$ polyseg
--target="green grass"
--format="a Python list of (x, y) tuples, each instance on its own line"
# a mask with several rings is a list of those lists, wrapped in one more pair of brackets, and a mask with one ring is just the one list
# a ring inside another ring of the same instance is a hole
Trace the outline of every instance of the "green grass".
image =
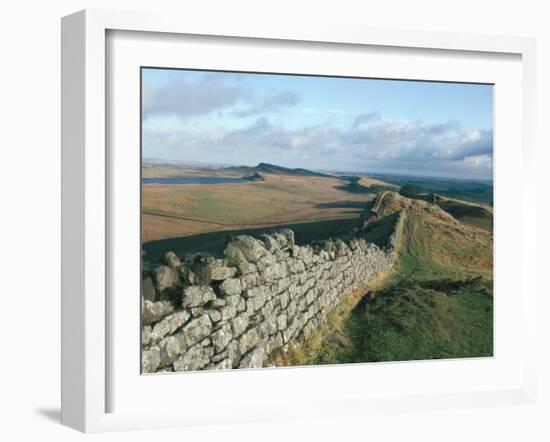
[(377, 245), (382, 248), (386, 246), (391, 235), (398, 217), (398, 213), (396, 212), (377, 221), (373, 223), (368, 226), (365, 232), (362, 236), (369, 242), (375, 243)]
[(347, 356), (353, 361), (393, 361), (490, 356), (493, 351), (493, 320), (492, 316), (493, 306), (492, 291), (487, 283), (477, 284), (466, 281), (455, 281), (456, 287), (450, 288), (443, 283), (436, 289), (428, 288), (412, 283), (401, 283), (386, 290), (372, 295), (369, 303), (364, 310), (360, 308), (355, 309), (347, 322), (348, 332), (353, 338), (352, 352)]

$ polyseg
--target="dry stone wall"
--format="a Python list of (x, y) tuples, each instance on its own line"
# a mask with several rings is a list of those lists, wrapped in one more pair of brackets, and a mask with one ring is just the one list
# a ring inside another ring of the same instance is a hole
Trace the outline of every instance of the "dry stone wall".
[(153, 372), (262, 367), (270, 364), (274, 350), (286, 351), (311, 336), (327, 315), (344, 297), (392, 266), (395, 259), (395, 251), (403, 224), (404, 212), (401, 212), (387, 246), (384, 250), (362, 238), (360, 232), (347, 237), (301, 246), (295, 245), (293, 232), (287, 229), (263, 235), (259, 238), (240, 236), (229, 238), (222, 259), (199, 255), (190, 256), (181, 261), (172, 251), (163, 256), (163, 264), (158, 266), (142, 282), (142, 371), (148, 373)]

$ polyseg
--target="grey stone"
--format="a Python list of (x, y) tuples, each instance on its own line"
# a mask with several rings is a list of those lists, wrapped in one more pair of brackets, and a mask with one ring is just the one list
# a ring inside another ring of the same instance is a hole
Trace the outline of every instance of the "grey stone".
[(202, 316), (205, 312), (205, 310), (203, 306), (199, 307), (193, 307), (189, 308), (190, 314), (191, 312), (192, 317), (196, 318)]
[(279, 298), (281, 307), (284, 309), (286, 309), (287, 308), (290, 301), (289, 293), (287, 292), (285, 292), (281, 294)]
[(160, 352), (159, 348), (155, 346), (148, 350), (142, 351), (142, 371), (145, 373), (152, 373), (156, 372), (160, 364)]
[(232, 330), (234, 336), (237, 337), (241, 335), (246, 329), (248, 327), (249, 321), (248, 317), (244, 315), (239, 315), (234, 318), (231, 322)]
[(246, 309), (247, 313), (251, 314), (263, 307), (267, 300), (267, 296), (266, 296), (265, 292), (260, 292), (255, 296), (247, 299), (246, 304)]
[(224, 307), (227, 304), (226, 299), (218, 298), (217, 298), (209, 302), (208, 303), (208, 307), (211, 308), (219, 309)]
[(222, 314), (217, 310), (206, 310), (206, 314), (208, 314), (208, 315), (213, 323), (214, 323), (218, 322), (222, 320)]
[(161, 261), (169, 267), (175, 269), (179, 268), (181, 265), (181, 263), (179, 259), (175, 253), (171, 251), (165, 253), (161, 259)]
[(267, 319), (271, 314), (273, 312), (274, 306), (272, 301), (267, 301), (261, 309), (261, 314)]
[(243, 334), (241, 336), (239, 340), (239, 350), (241, 354), (245, 354), (247, 352), (259, 342), (260, 336), (256, 328), (252, 328), (247, 331)]
[(222, 319), (223, 321), (229, 320), (233, 318), (237, 315), (237, 309), (234, 305), (229, 305), (221, 309)]
[(205, 286), (191, 286), (187, 287), (183, 290), (182, 307), (198, 307), (202, 306), (208, 302), (217, 299), (211, 287)]
[(214, 346), (216, 352), (220, 352), (225, 349), (225, 348), (229, 343), (232, 339), (233, 335), (232, 336), (231, 326), (228, 324), (224, 324), (221, 328), (212, 334), (211, 339)]
[(257, 268), (260, 272), (264, 270), (267, 267), (274, 265), (276, 261), (275, 256), (270, 253), (266, 251), (265, 251), (264, 255), (260, 257), (256, 263)]
[(292, 248), (295, 244), (295, 239), (294, 232), (290, 229), (282, 229), (278, 231), (281, 234), (286, 238), (286, 246)]
[(233, 364), (231, 358), (227, 357), (228, 358), (225, 358), (221, 361), (217, 363), (212, 365), (210, 368), (212, 370), (222, 370), (231, 369)]
[(198, 342), (209, 336), (212, 330), (212, 322), (207, 314), (204, 315), (199, 317), (200, 318), (193, 319), (187, 324), (183, 328), (183, 334), (185, 337), (188, 346), (192, 346)]
[(221, 266), (217, 267), (216, 265), (216, 267), (212, 267), (210, 270), (210, 275), (212, 280), (217, 281), (222, 281), (233, 277), (237, 273), (237, 269), (233, 267), (229, 267)]
[(258, 283), (258, 274), (254, 272), (249, 272), (251, 273), (245, 274), (240, 278), (242, 291), (243, 290), (245, 290), (249, 288), (255, 287)]
[(168, 336), (159, 342), (158, 347), (160, 350), (160, 365), (165, 366), (174, 362), (174, 361), (179, 355), (185, 351), (185, 347), (182, 348), (182, 343), (180, 339), (176, 336)]
[(155, 282), (157, 290), (162, 291), (177, 286), (179, 282), (179, 276), (178, 271), (165, 265), (160, 265), (154, 270), (154, 274)]
[(239, 365), (240, 368), (262, 368), (265, 356), (265, 351), (263, 347), (258, 347), (243, 357)]
[(148, 325), (142, 327), (141, 340), (142, 347), (143, 346), (148, 346), (151, 342), (151, 335), (152, 327)]
[(266, 296), (266, 287), (262, 286), (256, 286), (258, 287), (254, 287), (247, 290), (243, 294), (245, 298), (250, 298), (262, 296)]
[(198, 370), (203, 368), (210, 362), (210, 358), (214, 352), (211, 348), (200, 346), (202, 345), (198, 344), (189, 349), (189, 350), (173, 363), (174, 371), (185, 371)]
[(192, 282), (190, 278), (191, 284), (198, 285), (209, 285), (213, 279), (215, 281), (220, 281), (235, 274), (237, 270), (236, 268), (226, 266), (225, 261), (213, 257), (205, 254), (198, 254), (185, 261), (193, 275)]
[(264, 337), (269, 336), (275, 334), (278, 330), (277, 320), (275, 316), (269, 316), (259, 325), (261, 333)]
[(296, 260), (293, 264), (289, 266), (289, 271), (294, 274), (297, 274), (305, 271), (305, 266), (302, 260)]
[(153, 327), (151, 335), (151, 342), (156, 343), (158, 342), (167, 335), (173, 333), (190, 319), (191, 315), (189, 312), (184, 310), (176, 312), (164, 318)]
[(250, 269), (249, 264), (245, 256), (239, 248), (234, 245), (230, 241), (226, 246), (224, 250), (224, 255), (227, 263), (231, 266), (238, 268), (241, 274), (245, 274), (250, 273)]
[(275, 237), (266, 234), (262, 234), (261, 237), (264, 243), (264, 246), (268, 251), (273, 252), (279, 249), (281, 245), (280, 244)]
[(287, 315), (284, 313), (283, 313), (277, 317), (277, 322), (278, 328), (279, 330), (283, 330), (286, 328), (287, 324)]
[(263, 276), (266, 282), (272, 282), (279, 279), (284, 278), (287, 274), (287, 269), (285, 265), (281, 263), (275, 263), (270, 266), (265, 268), (263, 272)]
[[(239, 250), (246, 260), (246, 261), (254, 263), (258, 261), (261, 257), (267, 253), (266, 249), (261, 242), (250, 236), (245, 235), (241, 235), (235, 237), (231, 239), (227, 247), (226, 248), (226, 252), (228, 248)], [(226, 253), (226, 257), (229, 258), (227, 254)]]
[(245, 298), (240, 298), (239, 303), (237, 310), (239, 312), (244, 312), (246, 309), (246, 303), (244, 299)]
[(240, 295), (242, 291), (241, 279), (236, 278), (230, 278), (226, 279), (221, 283), (219, 288), (222, 295), (227, 296)]
[(173, 305), (168, 301), (161, 301), (153, 302), (145, 300), (142, 305), (142, 318), (143, 324), (148, 325), (158, 321), (174, 311)]
[(225, 298), (226, 304), (228, 306), (238, 307), (239, 303), (240, 303), (241, 297), (238, 295), (233, 295)]
[(156, 295), (155, 291), (151, 277), (147, 277), (144, 279), (142, 279), (141, 284), (141, 293), (144, 299), (150, 301), (154, 302), (155, 300)]

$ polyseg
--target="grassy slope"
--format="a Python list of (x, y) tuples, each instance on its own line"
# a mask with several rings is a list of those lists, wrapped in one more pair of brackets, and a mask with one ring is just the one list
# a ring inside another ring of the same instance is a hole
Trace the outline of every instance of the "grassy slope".
[(347, 355), (354, 360), (379, 361), (488, 356), (492, 355), (493, 328), (492, 263), (492, 242), (488, 235), (480, 235), (474, 240), (463, 232), (428, 218), (413, 215), (406, 220), (404, 239), (396, 272), (392, 277), (388, 287), (372, 296), (367, 307), (355, 309), (347, 322), (348, 330), (354, 338), (353, 348)]
[[(492, 240), (488, 234), (481, 232), (472, 236), (472, 228), (448, 224), (439, 219), (419, 214), (411, 214), (406, 218), (403, 238), (395, 271), (347, 298), (330, 317), (325, 327), (305, 345), (290, 352), (281, 363), (285, 365), (299, 365), (467, 357), (491, 356), (493, 351)], [(370, 240), (382, 242), (387, 230), (384, 218), (366, 232)]]
[(492, 231), (493, 227), (493, 216), (491, 208), (450, 198), (439, 198), (437, 204), (443, 209), (465, 224), (483, 229), (487, 231)]
[(341, 189), (343, 179), (333, 178), (274, 175), (264, 174), (265, 181), (226, 184), (142, 185), (142, 241), (146, 242), (171, 238), (197, 235), (219, 231), (238, 230), (307, 222), (334, 220), (347, 220), (358, 217), (375, 194), (354, 194)]

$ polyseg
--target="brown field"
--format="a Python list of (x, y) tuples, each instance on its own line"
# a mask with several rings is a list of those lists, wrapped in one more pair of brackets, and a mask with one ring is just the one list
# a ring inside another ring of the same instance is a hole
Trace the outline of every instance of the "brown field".
[(385, 182), (377, 179), (365, 176), (364, 176), (359, 179), (358, 184), (366, 188), (375, 187), (377, 186), (382, 187), (388, 187), (393, 189), (397, 189), (400, 187), (399, 186), (388, 183)]
[[(267, 174), (262, 174), (266, 181), (223, 184), (194, 184), (172, 185), (146, 184), (142, 185), (142, 242), (177, 237), (189, 236), (204, 233), (248, 228), (269, 227), (284, 224), (355, 218), (363, 211), (367, 203), (373, 199), (374, 194), (357, 194), (348, 192), (341, 187), (346, 183), (338, 178)], [(170, 176), (171, 170), (158, 168), (157, 172), (162, 171), (162, 176)], [(143, 169), (144, 176), (152, 176), (152, 169)], [(196, 175), (206, 175), (203, 170)]]

